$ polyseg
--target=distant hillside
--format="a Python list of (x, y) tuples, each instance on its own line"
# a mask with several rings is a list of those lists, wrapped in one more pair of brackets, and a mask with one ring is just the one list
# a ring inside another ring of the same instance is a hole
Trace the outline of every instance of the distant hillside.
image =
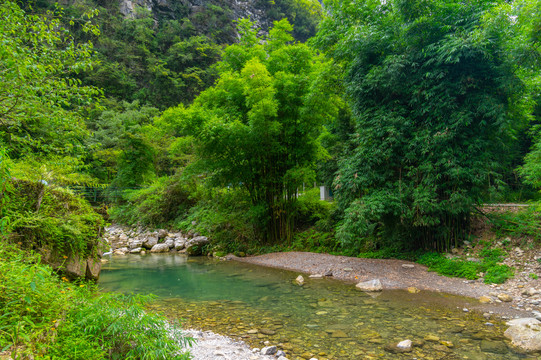
[[(82, 78), (83, 82), (105, 89), (105, 96), (115, 101), (138, 101), (162, 109), (191, 102), (195, 96), (214, 82), (215, 75), (211, 67), (220, 57), (223, 46), (235, 42), (238, 38), (235, 21), (241, 18), (250, 18), (265, 33), (273, 21), (287, 18), (295, 27), (293, 34), (297, 41), (305, 41), (315, 34), (316, 27), (321, 17), (321, 6), (317, 0), (128, 0), (111, 1), (100, 0), (62, 0), (59, 5), (64, 8), (66, 25), (75, 35), (76, 40), (90, 40), (94, 43), (100, 64)], [(98, 14), (91, 20), (101, 28), (101, 35), (89, 39), (89, 34), (81, 31), (82, 15), (91, 9), (98, 9)], [(25, 1), (27, 8), (33, 11), (41, 11), (54, 8), (56, 1), (50, 0)], [(69, 19), (76, 20), (70, 25)]]

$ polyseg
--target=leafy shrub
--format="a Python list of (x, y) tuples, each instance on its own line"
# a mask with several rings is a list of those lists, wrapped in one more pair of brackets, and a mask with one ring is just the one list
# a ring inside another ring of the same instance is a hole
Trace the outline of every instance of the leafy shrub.
[(331, 253), (335, 252), (340, 249), (341, 245), (335, 240), (333, 233), (327, 232), (321, 232), (314, 229), (309, 229), (309, 230), (295, 234), (292, 244), (287, 249), (298, 251), (309, 251), (319, 253)]
[(312, 225), (319, 221), (323, 221), (329, 219), (333, 210), (334, 210), (336, 206), (334, 202), (324, 201), (320, 200), (320, 193), (319, 188), (313, 188), (305, 191), (305, 193), (299, 196), (296, 203), (295, 216), (299, 224), (307, 224)]
[(426, 253), (418, 257), (417, 262), (428, 267), (429, 271), (434, 271), (441, 275), (459, 277), (474, 280), (479, 278), (479, 273), (485, 272), (484, 283), (492, 283), (501, 284), (513, 276), (513, 271), (509, 266), (500, 264), (499, 263), (505, 255), (504, 251), (500, 249), (484, 249), (479, 253), (482, 258), (481, 262), (477, 262), (459, 259), (449, 259), (438, 253)]
[(499, 284), (503, 283), (514, 275), (513, 271), (510, 267), (506, 265), (501, 265), (493, 264), (489, 266), (485, 265), (486, 273), (485, 271), (484, 282), (487, 283), (492, 283)]
[(25, 252), (13, 245), (2, 241), (0, 248), (0, 350), (11, 350), (11, 358), (32, 357), (44, 359), (189, 359), (181, 348), (191, 340), (180, 335), (178, 327), (171, 325), (161, 316), (144, 312), (143, 308), (146, 298), (113, 294), (98, 294), (93, 287), (82, 283), (78, 284), (70, 283), (53, 275), (51, 267), (41, 264), (38, 255)]
[(126, 190), (123, 195), (123, 201), (110, 209), (109, 213), (112, 220), (126, 224), (141, 224), (154, 227), (165, 227), (169, 226), (174, 222), (184, 219), (189, 209), (195, 205), (194, 193), (195, 191), (195, 186), (190, 187), (177, 176), (172, 178), (163, 177), (158, 179), (150, 186), (146, 188), (133, 190)]
[(494, 226), (496, 232), (499, 236), (526, 237), (533, 239), (536, 243), (541, 244), (541, 203), (535, 203), (524, 210), (516, 212), (509, 212), (490, 214), (490, 220)]
[(50, 247), (64, 253), (72, 253), (84, 256), (92, 255), (96, 248), (101, 230), (104, 225), (104, 220), (99, 214), (95, 212), (87, 201), (75, 195), (69, 190), (62, 188), (55, 188), (36, 182), (16, 180), (13, 184), (9, 200), (5, 205), (4, 213), (12, 220), (6, 231), (15, 242), (19, 242), (29, 248)]

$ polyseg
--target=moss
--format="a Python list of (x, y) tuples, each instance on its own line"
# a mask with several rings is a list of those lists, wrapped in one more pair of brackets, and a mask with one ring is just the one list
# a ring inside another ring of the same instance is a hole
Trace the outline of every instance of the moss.
[(13, 190), (6, 205), (6, 214), (11, 220), (8, 230), (10, 240), (28, 249), (50, 248), (64, 254), (72, 254), (84, 257), (94, 255), (97, 250), (98, 240), (104, 225), (104, 219), (97, 213), (93, 209), (87, 201), (77, 196), (67, 189), (61, 188), (55, 188), (34, 182), (19, 180), (14, 180), (13, 185)]

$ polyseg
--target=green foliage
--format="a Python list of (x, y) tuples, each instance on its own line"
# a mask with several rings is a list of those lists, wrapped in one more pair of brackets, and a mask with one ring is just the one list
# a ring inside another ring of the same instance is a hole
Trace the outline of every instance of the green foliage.
[[(217, 77), (213, 66), (220, 58), (223, 45), (236, 42), (235, 17), (233, 2), (218, 0), (206, 0), (196, 6), (180, 2), (169, 2), (166, 7), (155, 5), (152, 13), (134, 2), (134, 13), (130, 16), (120, 15), (118, 3), (93, 0), (87, 0), (68, 3), (65, 10), (68, 16), (64, 24), (79, 42), (92, 40), (100, 61), (92, 71), (86, 71), (80, 78), (85, 82), (103, 89), (107, 97), (128, 101), (138, 100), (163, 110), (179, 103), (189, 104), (203, 90), (212, 85)], [(270, 25), (273, 21), (288, 18), (296, 27), (294, 35), (299, 41), (304, 41), (314, 34), (322, 13), (320, 3), (314, 0), (278, 0), (273, 2), (259, 1), (256, 5), (261, 14), (261, 23)], [(98, 9), (92, 21), (101, 31), (100, 36), (92, 36), (84, 31), (79, 20), (90, 7)], [(37, 3), (35, 7), (53, 8), (54, 0), (45, 0)]]
[(8, 163), (9, 158), (8, 158), (6, 149), (0, 147), (0, 238), (4, 237), (7, 233), (7, 227), (10, 221), (10, 219), (7, 215), (5, 208), (5, 204), (10, 200), (10, 194), (12, 190), (10, 167)]
[[(146, 312), (144, 306), (148, 299), (144, 297), (133, 295), (124, 295), (108, 293), (96, 296), (89, 292), (76, 301), (75, 307), (66, 315), (66, 323), (58, 329), (58, 337), (53, 347), (49, 351), (50, 358), (61, 359), (85, 359), (84, 353), (96, 352), (96, 348), (102, 351), (101, 357), (108, 359), (164, 359), (186, 360), (190, 358), (188, 354), (182, 351), (183, 347), (191, 343), (191, 339), (184, 337), (178, 327), (169, 323), (165, 318), (159, 315)], [(103, 350), (108, 350), (109, 354), (103, 354)]]
[(139, 224), (152, 227), (169, 227), (179, 222), (185, 218), (188, 211), (191, 207), (195, 205), (195, 199), (193, 198), (194, 186), (190, 186), (188, 182), (183, 181), (178, 177), (170, 178), (159, 178), (148, 187), (142, 189), (126, 191), (123, 196), (123, 202), (111, 208), (109, 214), (113, 221), (125, 224)]
[(74, 195), (71, 191), (61, 188), (53, 188), (42, 183), (18, 180), (12, 183), (13, 190), (9, 199), (2, 209), (11, 220), (6, 230), (11, 240), (31, 249), (45, 247), (57, 250), (62, 254), (73, 254), (83, 256), (93, 255), (104, 223), (103, 218), (92, 209), (88, 202)]
[(319, 224), (321, 227), (331, 222), (331, 217), (336, 205), (334, 202), (324, 201), (320, 200), (320, 192), (319, 188), (311, 188), (313, 189), (308, 189), (303, 193), (299, 195), (295, 206), (294, 213), (300, 225), (304, 224), (309, 225)]
[(490, 283), (501, 284), (514, 275), (513, 271), (508, 265), (499, 264), (504, 258), (506, 254), (502, 249), (491, 249), (485, 248), (480, 253), (481, 261), (477, 262), (459, 259), (449, 259), (443, 255), (438, 253), (427, 253), (423, 254), (417, 258), (417, 262), (428, 267), (430, 271), (435, 271), (441, 275), (459, 277), (474, 280), (479, 278), (479, 273), (484, 273), (484, 283)]
[(441, 254), (433, 253), (428, 253), (421, 256), (417, 261), (418, 262), (428, 267), (430, 271), (435, 271), (442, 275), (459, 277), (469, 279), (471, 280), (478, 279), (479, 264), (471, 261), (461, 260), (450, 260)]
[(309, 229), (307, 231), (296, 233), (291, 244), (287, 248), (287, 250), (296, 251), (307, 251), (319, 253), (336, 253), (340, 248), (340, 244), (335, 239), (333, 233), (325, 232), (321, 232), (314, 229)]
[(204, 91), (189, 108), (179, 107), (167, 116), (176, 118), (177, 134), (192, 136), (195, 141), (197, 154), (200, 160), (195, 166), (217, 186), (243, 187), (250, 199), (256, 227), (269, 242), (291, 239), (294, 222), (293, 212), (297, 192), (304, 184), (313, 182), (315, 160), (324, 153), (319, 142), (319, 135), (323, 123), (335, 115), (335, 96), (326, 85), (332, 77), (329, 64), (305, 45), (292, 43), (291, 26), (286, 20), (275, 23), (264, 43), (256, 36), (257, 32), (249, 21), (239, 21), (240, 42), (227, 48), (224, 52), (224, 59), (219, 65), (220, 77), (215, 86)]
[(541, 229), (540, 222), (541, 220), (540, 203), (535, 203), (530, 205), (527, 209), (516, 212), (508, 212), (489, 214), (489, 220), (493, 225), (497, 235), (501, 237), (510, 236), (517, 238), (526, 238), (533, 239), (537, 244), (541, 244)]
[(458, 244), (467, 234), (470, 210), (492, 190), (501, 186), (501, 174), (510, 162), (506, 152), (512, 144), (513, 132), (524, 126), (525, 118), (522, 113), (514, 113), (515, 100), (522, 91), (520, 80), (506, 61), (504, 44), (481, 26), (484, 15), (494, 6), (493, 2), (485, 1), (468, 2), (450, 1), (414, 2), (397, 0), (383, 3), (379, 1), (354, 2), (346, 1), (327, 1), (330, 16), (324, 20), (316, 41), (347, 68), (346, 85), (353, 107), (355, 131), (350, 138), (351, 150), (339, 162), (335, 182), (335, 196), (345, 217), (336, 235), (345, 245), (366, 247), (364, 243), (374, 241), (376, 248), (398, 243), (404, 248), (447, 249)]
[(0, 248), (0, 349), (9, 350), (12, 358), (71, 359), (189, 359), (188, 355), (182, 351), (182, 347), (191, 341), (182, 336), (177, 327), (168, 323), (163, 317), (145, 312), (142, 307), (148, 299), (142, 297), (107, 294), (98, 294), (91, 285), (68, 283), (65, 278), (58, 279), (49, 267), (41, 264), (38, 256), (24, 251), (13, 245), (2, 242)]
[[(62, 15), (61, 11), (50, 12), (45, 16), (27, 14), (11, 1), (3, 1), (0, 5), (0, 16), (3, 20), (0, 25), (0, 71), (2, 78), (0, 85), (0, 146), (9, 148), (12, 159), (16, 160), (30, 153), (39, 154), (42, 158), (51, 155), (62, 156), (82, 154), (81, 140), (87, 133), (82, 114), (83, 110), (96, 105), (95, 101), (100, 93), (97, 89), (89, 86), (82, 86), (77, 76), (83, 71), (92, 67), (92, 44), (85, 42), (75, 42), (67, 30), (61, 26), (60, 19)], [(86, 25), (84, 31), (97, 31), (90, 25)], [(87, 13), (86, 17), (92, 17), (93, 13)]]
[(254, 230), (253, 223), (257, 214), (254, 214), (244, 190), (237, 188), (209, 188), (199, 185), (195, 196), (199, 199), (197, 204), (188, 211), (185, 218), (181, 221), (176, 223), (177, 227), (187, 231), (191, 230), (211, 237), (213, 248), (224, 253), (256, 252), (259, 245), (258, 237)]

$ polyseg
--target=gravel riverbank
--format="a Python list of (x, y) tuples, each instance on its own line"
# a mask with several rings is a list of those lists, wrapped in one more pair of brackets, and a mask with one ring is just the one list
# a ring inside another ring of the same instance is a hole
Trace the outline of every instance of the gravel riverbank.
[(189, 350), (193, 360), (262, 360), (277, 359), (273, 356), (266, 356), (253, 351), (246, 343), (208, 331), (186, 330), (185, 334), (195, 339), (195, 342)]
[(441, 276), (433, 272), (429, 272), (425, 266), (403, 260), (385, 259), (367, 259), (306, 252), (283, 252), (243, 258), (235, 257), (229, 257), (233, 260), (264, 266), (284, 269), (310, 275), (323, 274), (332, 274), (333, 278), (347, 282), (354, 283), (375, 279), (380, 279), (384, 289), (406, 289), (410, 287), (414, 287), (422, 291), (430, 291), (446, 293), (476, 299), (482, 298), (488, 302), (469, 301), (468, 309), (486, 313), (492, 313), (504, 318), (523, 317), (532, 317), (535, 311), (540, 312), (541, 287), (538, 279), (527, 279), (521, 282), (518, 277), (502, 285), (488, 285), (481, 282)]

